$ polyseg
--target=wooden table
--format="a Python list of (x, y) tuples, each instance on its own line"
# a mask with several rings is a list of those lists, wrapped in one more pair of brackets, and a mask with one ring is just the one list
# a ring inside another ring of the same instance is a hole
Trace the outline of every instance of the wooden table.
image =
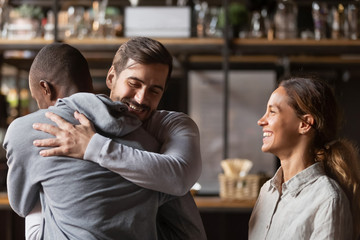
[(7, 198), (7, 193), (5, 192), (0, 192), (0, 209), (11, 209), (9, 203), (8, 196)]
[[(233, 211), (233, 210), (237, 211), (242, 210), (250, 210), (252, 209), (254, 205), (256, 200), (255, 199), (251, 200), (230, 200), (222, 199), (219, 197), (213, 196), (215, 197), (209, 197), (195, 196), (195, 201), (199, 209), (203, 211), (210, 210), (228, 210)], [(0, 192), (0, 209), (11, 209), (9, 203), (8, 197), (6, 192)]]
[(219, 211), (226, 212), (230, 211), (243, 212), (250, 212), (253, 208), (255, 204), (256, 200), (257, 199), (243, 200), (231, 200), (223, 199), (219, 197), (215, 196), (216, 197), (206, 197), (196, 196), (194, 199), (200, 211)]

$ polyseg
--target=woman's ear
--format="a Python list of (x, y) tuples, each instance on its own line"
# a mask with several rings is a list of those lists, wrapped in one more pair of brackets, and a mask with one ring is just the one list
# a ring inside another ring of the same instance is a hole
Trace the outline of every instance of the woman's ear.
[(306, 134), (312, 127), (314, 123), (314, 119), (312, 115), (308, 114), (304, 114), (306, 115), (303, 115), (302, 120), (300, 123), (299, 129), (299, 133), (302, 134)]
[(114, 81), (116, 77), (115, 78), (116, 74), (115, 71), (114, 66), (111, 66), (111, 67), (108, 72), (106, 80), (106, 84), (109, 89), (111, 90), (114, 83), (113, 81)]

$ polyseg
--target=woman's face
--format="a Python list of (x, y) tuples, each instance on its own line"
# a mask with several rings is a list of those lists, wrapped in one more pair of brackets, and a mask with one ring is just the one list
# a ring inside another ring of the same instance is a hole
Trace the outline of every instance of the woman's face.
[(262, 151), (272, 153), (280, 158), (290, 156), (296, 148), (297, 143), (298, 145), (300, 133), (301, 119), (297, 117), (294, 110), (288, 103), (288, 95), (283, 87), (279, 87), (271, 95), (267, 105), (267, 109), (263, 117), (258, 120), (258, 125), (263, 128), (263, 140)]

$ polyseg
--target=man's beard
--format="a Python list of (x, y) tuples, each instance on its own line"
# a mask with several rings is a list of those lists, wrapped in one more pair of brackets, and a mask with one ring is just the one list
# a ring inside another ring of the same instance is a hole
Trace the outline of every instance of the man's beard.
[(131, 100), (133, 99), (127, 98), (123, 98), (122, 97), (121, 102), (125, 104), (132, 110), (136, 112), (141, 112), (150, 111), (150, 107), (148, 105), (144, 104), (139, 104), (135, 101)]

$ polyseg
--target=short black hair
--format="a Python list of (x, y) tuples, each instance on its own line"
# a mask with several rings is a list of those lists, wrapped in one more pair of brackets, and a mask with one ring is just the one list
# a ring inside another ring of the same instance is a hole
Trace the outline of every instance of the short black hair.
[(32, 77), (32, 81), (46, 80), (54, 85), (67, 87), (70, 85), (76, 86), (79, 92), (93, 92), (92, 80), (88, 64), (85, 58), (79, 50), (67, 44), (61, 43), (51, 43), (42, 48), (36, 56), (30, 68), (30, 74)]

